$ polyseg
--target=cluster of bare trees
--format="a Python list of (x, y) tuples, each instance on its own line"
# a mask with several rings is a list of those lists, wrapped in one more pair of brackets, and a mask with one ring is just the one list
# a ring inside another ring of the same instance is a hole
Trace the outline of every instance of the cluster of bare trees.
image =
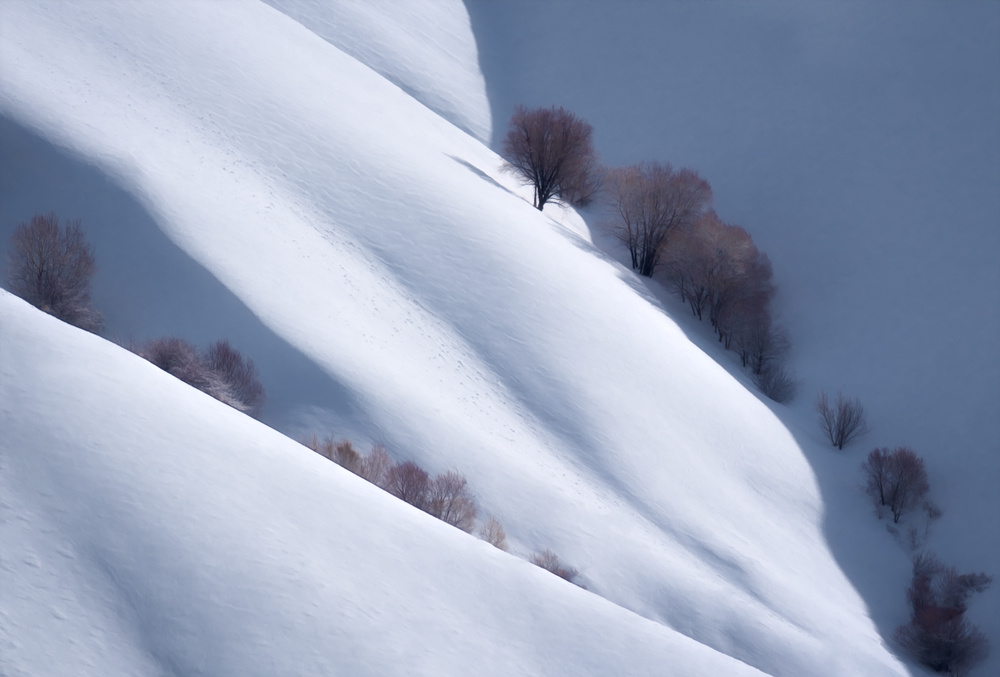
[[(397, 464), (392, 460), (384, 446), (376, 444), (367, 455), (357, 451), (350, 441), (330, 438), (321, 441), (314, 436), (304, 442), (305, 446), (400, 499), (429, 514), (468, 533), (474, 530), (479, 509), (463, 475), (453, 470), (432, 477), (415, 462), (407, 461)], [(507, 550), (506, 535), (500, 521), (491, 516), (480, 528), (479, 536), (501, 550)]]
[(90, 281), (96, 271), (96, 266), (92, 247), (87, 243), (79, 219), (70, 221), (61, 228), (57, 214), (38, 214), (27, 223), (20, 223), (12, 235), (7, 255), (7, 268), (6, 281), (8, 290), (40, 309), (66, 322), (91, 332), (99, 332), (103, 323), (101, 314), (92, 307), (90, 296)]
[[(969, 599), (973, 593), (984, 591), (992, 583), (992, 577), (984, 573), (958, 574), (955, 568), (944, 566), (933, 554), (919, 552), (914, 555), (912, 579), (906, 595), (911, 614), (909, 621), (895, 630), (894, 639), (900, 648), (920, 663), (937, 672), (963, 676), (974, 666), (986, 658), (990, 647), (988, 640), (965, 616)], [(881, 518), (886, 507), (891, 513), (895, 525), (905, 516), (921, 507), (930, 521), (939, 517), (940, 509), (927, 497), (930, 487), (924, 461), (909, 448), (899, 447), (893, 449), (875, 448), (861, 465), (863, 476), (862, 486)], [(911, 533), (911, 548), (916, 549), (920, 541)]]
[(184, 339), (176, 337), (164, 337), (152, 340), (134, 349), (137, 354), (179, 379), (242, 412), (257, 417), (266, 399), (266, 394), (252, 359), (244, 356), (224, 339), (211, 345), (205, 353), (200, 352), (194, 345)]

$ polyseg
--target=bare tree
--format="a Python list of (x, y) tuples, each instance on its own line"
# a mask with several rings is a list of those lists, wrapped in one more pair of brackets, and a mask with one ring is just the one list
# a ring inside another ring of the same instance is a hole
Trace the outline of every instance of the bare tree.
[(361, 466), (358, 474), (363, 478), (381, 488), (387, 490), (390, 470), (395, 466), (385, 447), (380, 444), (374, 444), (367, 455), (362, 460)]
[(894, 523), (898, 523), (902, 515), (925, 503), (929, 487), (929, 483), (923, 460), (910, 449), (903, 447), (897, 447), (891, 451), (887, 448), (878, 448), (872, 451), (862, 466), (865, 477), (864, 485), (866, 492), (878, 508), (885, 506), (889, 507), (892, 513)]
[(964, 618), (969, 598), (974, 592), (981, 592), (988, 588), (993, 578), (983, 573), (959, 575), (954, 568), (943, 566), (934, 556), (922, 554), (913, 559), (913, 577), (907, 596), (910, 607), (910, 621), (895, 630), (894, 638), (903, 649), (921, 663), (937, 672), (963, 676), (975, 665), (987, 657), (990, 648), (987, 637)]
[(479, 537), (500, 550), (507, 551), (508, 547), (505, 530), (497, 517), (491, 516), (482, 526), (478, 533)]
[(205, 360), (208, 367), (216, 372), (228, 386), (235, 401), (234, 407), (254, 416), (258, 416), (266, 398), (265, 390), (259, 379), (257, 370), (251, 358), (245, 357), (229, 344), (228, 340), (220, 340), (209, 347)]
[(387, 473), (386, 490), (398, 498), (424, 511), (428, 511), (430, 504), (430, 479), (428, 473), (410, 460), (401, 464), (393, 466)]
[(40, 309), (66, 322), (95, 333), (102, 327), (102, 316), (92, 307), (90, 297), (90, 281), (96, 270), (92, 247), (86, 242), (79, 219), (70, 221), (61, 229), (56, 214), (35, 215), (28, 224), (21, 223), (12, 235), (8, 257), (7, 285), (10, 291)]
[(817, 396), (816, 408), (820, 416), (821, 428), (833, 445), (840, 449), (853, 440), (870, 431), (862, 404), (858, 398), (848, 399), (842, 394), (838, 394), (836, 404), (831, 406), (827, 394), (821, 391)]
[(436, 476), (430, 486), (427, 512), (437, 518), (468, 533), (472, 533), (478, 511), (475, 501), (468, 489), (466, 477), (454, 471), (449, 472)]
[(652, 276), (659, 264), (659, 260), (672, 233), (691, 225), (698, 219), (713, 197), (709, 183), (692, 170), (684, 169), (675, 172), (670, 164), (651, 162), (611, 170), (609, 177), (612, 200), (618, 213), (611, 230), (627, 247), (631, 256), (632, 268), (644, 276)]
[(531, 110), (519, 105), (514, 108), (502, 149), (506, 169), (516, 174), (534, 188), (533, 205), (541, 211), (545, 204), (554, 198), (569, 200), (588, 200), (597, 188), (590, 176), (596, 165), (596, 155), (592, 142), (592, 126), (560, 107), (542, 108)]

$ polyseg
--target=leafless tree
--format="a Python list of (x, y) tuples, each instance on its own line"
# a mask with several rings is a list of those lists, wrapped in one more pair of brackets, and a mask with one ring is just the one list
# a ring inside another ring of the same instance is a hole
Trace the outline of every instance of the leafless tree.
[(475, 521), (478, 511), (475, 501), (468, 489), (466, 478), (458, 472), (450, 471), (435, 477), (430, 486), (427, 513), (470, 534), (475, 526)]
[(660, 259), (672, 233), (695, 223), (712, 199), (712, 192), (708, 183), (695, 172), (689, 169), (674, 171), (670, 164), (651, 162), (610, 170), (609, 177), (611, 197), (617, 213), (611, 229), (629, 250), (633, 269), (643, 276), (652, 276), (658, 267)]
[(858, 398), (849, 399), (838, 393), (836, 404), (831, 405), (827, 394), (821, 391), (817, 396), (816, 408), (820, 416), (821, 428), (833, 445), (840, 449), (853, 440), (869, 431), (868, 425), (862, 404)]
[(929, 483), (923, 460), (910, 449), (903, 447), (897, 447), (891, 451), (887, 448), (878, 448), (872, 451), (862, 466), (865, 477), (864, 485), (866, 492), (878, 508), (886, 505), (891, 510), (894, 523), (898, 523), (901, 516), (926, 502), (926, 495), (929, 490)]
[(388, 469), (386, 490), (398, 498), (424, 511), (428, 511), (430, 504), (430, 479), (428, 473), (410, 460)]
[(508, 547), (505, 530), (497, 517), (491, 516), (481, 527), (478, 534), (481, 539), (489, 543), (500, 550), (507, 551)]
[(935, 557), (922, 554), (915, 557), (913, 563), (913, 577), (907, 596), (910, 607), (910, 621), (895, 630), (894, 638), (903, 649), (921, 663), (937, 672), (964, 676), (975, 665), (986, 658), (990, 649), (987, 637), (964, 618), (969, 596), (988, 588), (993, 578), (983, 573), (959, 575), (954, 568), (943, 566)]
[(569, 200), (588, 200), (597, 188), (591, 177), (597, 162), (592, 142), (592, 126), (561, 107), (543, 108), (531, 110), (519, 105), (515, 107), (501, 153), (505, 161), (505, 168), (520, 177), (534, 188), (533, 205), (541, 211), (545, 204), (554, 198)]
[(380, 444), (374, 444), (370, 451), (362, 460), (360, 469), (358, 473), (360, 476), (375, 485), (387, 490), (390, 470), (395, 466), (385, 447)]
[(253, 416), (258, 416), (266, 398), (264, 388), (259, 379), (257, 370), (251, 358), (245, 357), (229, 344), (228, 340), (220, 340), (209, 347), (205, 360), (208, 367), (216, 372), (228, 386), (235, 401), (235, 407)]
[(90, 281), (96, 270), (92, 247), (86, 242), (79, 220), (70, 221), (61, 229), (55, 213), (35, 215), (28, 224), (21, 223), (12, 235), (8, 256), (7, 284), (10, 291), (40, 309), (66, 322), (95, 333), (102, 327), (102, 316), (92, 307), (90, 297)]

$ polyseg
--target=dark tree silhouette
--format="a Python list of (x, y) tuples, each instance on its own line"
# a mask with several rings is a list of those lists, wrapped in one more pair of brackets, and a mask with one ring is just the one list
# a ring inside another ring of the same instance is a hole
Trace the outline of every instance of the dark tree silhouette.
[(964, 618), (968, 600), (973, 593), (987, 590), (993, 578), (983, 573), (959, 574), (953, 567), (945, 567), (932, 555), (920, 554), (913, 559), (913, 577), (907, 596), (910, 607), (910, 621), (895, 630), (894, 638), (903, 649), (921, 663), (937, 672), (964, 675), (975, 665), (987, 657), (990, 646), (986, 636)]
[(92, 247), (86, 242), (79, 220), (70, 221), (61, 229), (56, 214), (35, 215), (28, 224), (21, 223), (12, 235), (8, 256), (7, 284), (10, 291), (40, 309), (66, 322), (95, 333), (102, 327), (102, 316), (92, 307), (90, 297), (90, 281), (96, 270)]
[(858, 398), (849, 399), (838, 393), (836, 404), (831, 405), (826, 392), (819, 392), (817, 399), (816, 408), (820, 416), (821, 428), (833, 445), (840, 449), (853, 440), (869, 431), (868, 425), (862, 404)]
[(545, 204), (554, 198), (580, 202), (588, 201), (598, 186), (593, 174), (596, 166), (596, 156), (592, 142), (592, 126), (560, 107), (542, 108), (531, 110), (519, 105), (515, 107), (501, 153), (508, 169), (534, 188), (533, 205), (541, 211)]
[(922, 504), (929, 490), (929, 483), (923, 460), (910, 449), (903, 447), (897, 447), (891, 451), (887, 448), (878, 448), (872, 451), (861, 467), (865, 476), (864, 489), (878, 509), (885, 505), (891, 510), (894, 522), (898, 522), (901, 516)]

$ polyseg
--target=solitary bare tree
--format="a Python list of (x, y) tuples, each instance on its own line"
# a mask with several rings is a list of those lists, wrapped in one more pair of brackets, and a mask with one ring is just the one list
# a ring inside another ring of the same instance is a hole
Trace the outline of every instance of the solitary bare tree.
[(90, 304), (90, 280), (96, 270), (92, 248), (86, 241), (78, 219), (69, 222), (61, 229), (55, 213), (35, 215), (28, 224), (21, 223), (12, 235), (8, 258), (7, 284), (10, 291), (40, 309), (64, 321), (89, 331), (98, 331), (102, 324), (101, 316)]
[(612, 227), (614, 233), (629, 249), (633, 269), (645, 276), (652, 276), (657, 268), (662, 253), (671, 235), (678, 230), (693, 225), (711, 200), (712, 192), (708, 183), (692, 170), (682, 169), (675, 172), (670, 165), (653, 162), (614, 169), (609, 174), (610, 189), (617, 215)]
[(596, 155), (592, 142), (592, 126), (561, 107), (543, 108), (531, 110), (519, 105), (515, 107), (503, 145), (502, 154), (508, 170), (520, 176), (525, 183), (534, 186), (533, 205), (541, 211), (545, 204), (554, 198), (580, 202), (587, 201), (597, 188), (592, 174), (596, 165)]
[(891, 510), (894, 522), (898, 522), (902, 515), (919, 506), (924, 500), (929, 490), (929, 483), (923, 460), (910, 449), (903, 447), (898, 447), (890, 451), (886, 448), (878, 448), (872, 451), (862, 466), (865, 477), (864, 489), (878, 509), (885, 506)]
[(862, 404), (858, 398), (849, 399), (838, 393), (836, 404), (831, 405), (827, 394), (821, 391), (817, 398), (816, 408), (820, 416), (821, 427), (833, 445), (840, 449), (853, 440), (869, 431), (868, 425)]

